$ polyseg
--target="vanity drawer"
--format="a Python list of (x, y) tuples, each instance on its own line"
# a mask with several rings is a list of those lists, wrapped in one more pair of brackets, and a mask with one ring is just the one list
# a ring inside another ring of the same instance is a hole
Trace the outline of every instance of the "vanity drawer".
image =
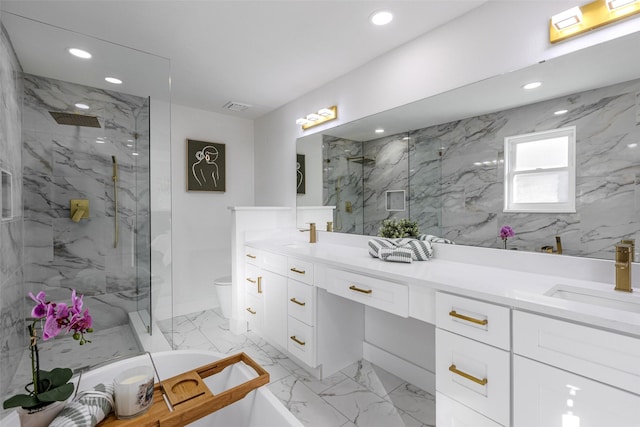
[(287, 258), (286, 256), (263, 251), (261, 254), (261, 264), (263, 269), (279, 274), (286, 277), (287, 262)]
[(436, 329), (436, 389), (440, 392), (497, 422), (508, 427), (510, 416), (510, 353), (506, 351), (474, 341), (440, 329)]
[(314, 328), (290, 316), (288, 318), (288, 339), (287, 350), (293, 355), (311, 367), (315, 367), (315, 343)]
[(404, 317), (408, 317), (409, 308), (408, 285), (401, 284), (344, 271), (329, 268), (327, 271), (327, 291), (336, 295), (379, 309)]
[(245, 246), (244, 249), (244, 259), (246, 264), (257, 265), (259, 265), (260, 257), (260, 255), (259, 250), (256, 249), (251, 247)]
[(313, 285), (314, 267), (313, 263), (289, 257), (287, 265), (287, 275), (291, 278), (310, 285)]
[(519, 354), (581, 375), (640, 395), (640, 339), (626, 336), (564, 321), (514, 310), (514, 353)]
[(439, 292), (436, 295), (436, 326), (459, 334), (506, 350), (510, 350), (510, 308)]
[(288, 315), (297, 319), (308, 325), (314, 326), (314, 301), (315, 287), (290, 279), (288, 279), (288, 301), (287, 308)]
[(245, 313), (246, 319), (248, 323), (249, 329), (255, 331), (259, 330), (263, 322), (263, 300), (249, 293), (245, 293)]
[(475, 411), (465, 406), (441, 393), (436, 392), (436, 426), (441, 427), (504, 427), (499, 424), (487, 418)]
[(256, 296), (263, 293), (260, 272), (258, 268), (251, 266), (245, 266), (245, 278), (244, 282), (245, 286), (245, 291), (249, 294)]

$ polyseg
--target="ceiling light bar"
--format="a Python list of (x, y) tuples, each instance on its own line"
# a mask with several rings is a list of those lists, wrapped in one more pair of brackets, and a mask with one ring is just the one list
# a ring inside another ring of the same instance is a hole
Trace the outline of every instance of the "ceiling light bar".
[(301, 125), (303, 130), (319, 125), (328, 121), (335, 120), (337, 117), (337, 106), (333, 106), (331, 107), (323, 108), (314, 113), (308, 114), (307, 116), (299, 118), (295, 121), (297, 125)]
[(640, 0), (597, 0), (582, 6), (573, 8), (553, 16), (550, 20), (549, 25), (549, 39), (551, 43), (555, 43), (600, 27), (611, 24), (620, 20), (631, 16), (640, 13)]

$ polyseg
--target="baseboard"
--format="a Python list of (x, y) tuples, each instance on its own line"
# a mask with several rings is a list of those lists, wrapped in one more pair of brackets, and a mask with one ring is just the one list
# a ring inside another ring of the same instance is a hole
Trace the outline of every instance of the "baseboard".
[(429, 371), (403, 359), (385, 350), (364, 341), (363, 346), (363, 355), (364, 359), (372, 363), (429, 393), (435, 395), (435, 373)]

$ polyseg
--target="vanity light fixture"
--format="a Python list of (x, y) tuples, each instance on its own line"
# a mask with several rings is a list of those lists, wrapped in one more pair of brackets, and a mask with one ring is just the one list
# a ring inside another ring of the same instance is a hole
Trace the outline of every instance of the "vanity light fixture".
[(328, 121), (335, 120), (337, 117), (337, 106), (333, 106), (329, 107), (323, 108), (314, 113), (308, 114), (307, 116), (296, 119), (296, 124), (301, 125), (303, 130), (319, 125)]
[(88, 105), (81, 103), (77, 103), (76, 102), (75, 107), (81, 109), (86, 110), (90, 108)]
[(573, 8), (553, 16), (550, 21), (549, 26), (549, 39), (552, 44), (566, 39), (606, 25), (611, 24), (625, 18), (640, 13), (640, 0), (596, 0), (582, 6)]
[(552, 114), (557, 115), (563, 115), (567, 113), (569, 111), (565, 109), (563, 109), (561, 110), (556, 111)]
[(84, 50), (76, 48), (70, 48), (66, 50), (70, 53), (70, 54), (79, 58), (85, 59), (89, 59), (93, 56), (88, 52)]
[(381, 26), (389, 24), (393, 19), (393, 15), (391, 12), (382, 10), (384, 11), (378, 11), (373, 13), (370, 17), (370, 19), (371, 23), (377, 26)]
[(124, 82), (120, 79), (113, 77), (105, 77), (105, 81), (110, 82), (108, 83), (116, 84), (118, 85), (123, 83)]
[(537, 81), (535, 82), (531, 82), (522, 86), (524, 90), (531, 90), (539, 87), (543, 84), (541, 82)]

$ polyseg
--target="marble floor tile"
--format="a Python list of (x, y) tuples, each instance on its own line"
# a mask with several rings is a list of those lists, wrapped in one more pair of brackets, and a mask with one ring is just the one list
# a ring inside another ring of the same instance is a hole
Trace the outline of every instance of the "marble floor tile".
[(357, 426), (376, 427), (399, 427), (404, 426), (404, 422), (401, 417), (400, 413), (389, 399), (379, 396), (351, 379), (348, 378), (343, 381), (319, 394), (322, 398), (348, 418), (352, 422)]
[(217, 311), (207, 310), (174, 318), (173, 322), (167, 321), (158, 325), (166, 336), (172, 327), (179, 345), (175, 348), (197, 348), (214, 350), (226, 354), (233, 354), (243, 351), (266, 369), (270, 374), (269, 388), (290, 411), (308, 427), (352, 427), (356, 426), (377, 427), (435, 427), (435, 398), (429, 394), (365, 360), (360, 361), (321, 381), (317, 379), (253, 331), (238, 335), (229, 332), (228, 323)]
[(275, 383), (271, 383), (268, 387), (274, 394), (285, 406), (295, 416), (307, 427), (318, 427), (341, 426), (349, 421), (345, 416), (307, 387), (295, 375), (291, 375)]

